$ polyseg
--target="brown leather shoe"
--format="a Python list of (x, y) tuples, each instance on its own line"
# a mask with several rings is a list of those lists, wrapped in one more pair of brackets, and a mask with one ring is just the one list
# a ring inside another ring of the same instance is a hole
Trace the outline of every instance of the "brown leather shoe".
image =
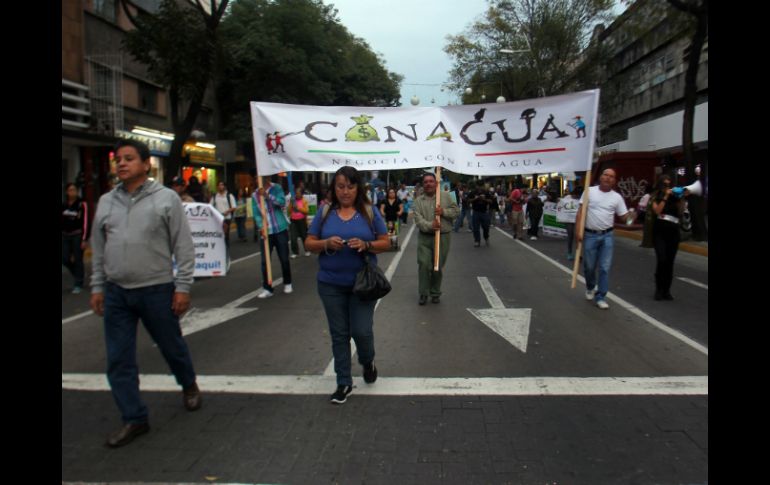
[(119, 430), (109, 436), (106, 445), (112, 448), (115, 448), (123, 446), (131, 442), (137, 436), (147, 433), (150, 428), (148, 423), (141, 423), (139, 424), (126, 424)]
[(196, 383), (193, 384), (183, 389), (183, 400), (185, 408), (189, 411), (194, 411), (200, 408), (202, 404), (202, 399), (200, 391)]

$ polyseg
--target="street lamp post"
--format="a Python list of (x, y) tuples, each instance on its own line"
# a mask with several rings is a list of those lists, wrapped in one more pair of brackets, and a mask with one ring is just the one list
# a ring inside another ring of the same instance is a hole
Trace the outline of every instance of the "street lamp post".
[[(531, 49), (523, 49), (519, 50), (507, 49), (503, 48), (505, 49), (500, 49), (499, 52), (503, 54), (511, 54), (524, 53), (531, 52)], [(501, 82), (501, 93), (499, 97), (497, 98), (496, 102), (499, 103), (505, 103), (506, 101), (502, 93), (502, 80)]]

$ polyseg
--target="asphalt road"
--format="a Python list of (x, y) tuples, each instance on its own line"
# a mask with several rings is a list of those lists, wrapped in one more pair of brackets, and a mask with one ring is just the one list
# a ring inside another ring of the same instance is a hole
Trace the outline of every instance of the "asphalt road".
[[(708, 257), (679, 252), (675, 271), (674, 301), (653, 301), (655, 252), (637, 246), (640, 242), (618, 236), (610, 279), (610, 310), (601, 310), (585, 300), (583, 283), (572, 289), (564, 240), (546, 237), (515, 242), (508, 231), (493, 229), (489, 247), (474, 248), (472, 235), (464, 229), (453, 235), (440, 304), (417, 305), (416, 237), (410, 224), (401, 230), (402, 251), (379, 255), (381, 268), (392, 268), (392, 292), (380, 302), (375, 314), (375, 346), (380, 378), (373, 386), (362, 384), (360, 366), (354, 365), (356, 389), (344, 406), (330, 406), (328, 396), (334, 389), (329, 335), (315, 283), (316, 256), (291, 259), (294, 294), (284, 295), (280, 284), (274, 298), (259, 300), (252, 296), (261, 283), (257, 243), (232, 241), (232, 265), (227, 277), (199, 279), (192, 288), (192, 310), (182, 323), (206, 400), (202, 411), (185, 414), (162, 357), (143, 329), (139, 330), (138, 357), (144, 393), (151, 410), (152, 432), (119, 451), (101, 448), (105, 436), (120, 424), (104, 378), (105, 358), (101, 320), (88, 312), (88, 294), (69, 295), (69, 274), (62, 276), (62, 403), (63, 409), (62, 480), (71, 481), (205, 482), (208, 475), (222, 482), (260, 483), (426, 483), (707, 483), (708, 433)], [(482, 322), (469, 309), (517, 308), (519, 338), (526, 327), (525, 352)], [(273, 256), (274, 278), (281, 278), (279, 261)]]

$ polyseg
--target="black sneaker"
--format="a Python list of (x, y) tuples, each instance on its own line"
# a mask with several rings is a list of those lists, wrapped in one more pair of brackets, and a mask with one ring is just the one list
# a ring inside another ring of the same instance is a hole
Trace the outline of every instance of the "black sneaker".
[(364, 381), (369, 384), (373, 383), (377, 380), (378, 374), (376, 366), (372, 363), (367, 366), (364, 366), (364, 370), (363, 375)]
[(427, 299), (428, 299), (427, 295), (420, 295), (419, 300), (419, 305), (424, 305), (427, 303)]
[(338, 386), (336, 391), (331, 395), (330, 400), (332, 403), (339, 404), (346, 403), (347, 395), (352, 392), (352, 386)]

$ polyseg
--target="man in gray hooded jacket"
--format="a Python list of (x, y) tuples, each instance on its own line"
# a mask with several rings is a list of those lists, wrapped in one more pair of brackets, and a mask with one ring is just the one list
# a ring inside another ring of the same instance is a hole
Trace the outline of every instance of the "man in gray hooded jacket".
[[(140, 398), (138, 372), (136, 360), (136, 329), (139, 318), (162, 353), (183, 392), (183, 404), (191, 412), (201, 407), (201, 398), (189, 350), (181, 332), (179, 318), (190, 306), (189, 290), (193, 282), (194, 250), (189, 226), (179, 197), (174, 191), (148, 179), (150, 164), (149, 148), (136, 140), (121, 140), (115, 148), (118, 185), (100, 198), (92, 229), (91, 244), (92, 250), (91, 307), (96, 314), (103, 315), (108, 365), (107, 374), (114, 399), (121, 412), (124, 426), (108, 438), (107, 446), (118, 447), (127, 444), (136, 437), (149, 431), (147, 408)], [(173, 274), (172, 254), (176, 258), (177, 276)]]

